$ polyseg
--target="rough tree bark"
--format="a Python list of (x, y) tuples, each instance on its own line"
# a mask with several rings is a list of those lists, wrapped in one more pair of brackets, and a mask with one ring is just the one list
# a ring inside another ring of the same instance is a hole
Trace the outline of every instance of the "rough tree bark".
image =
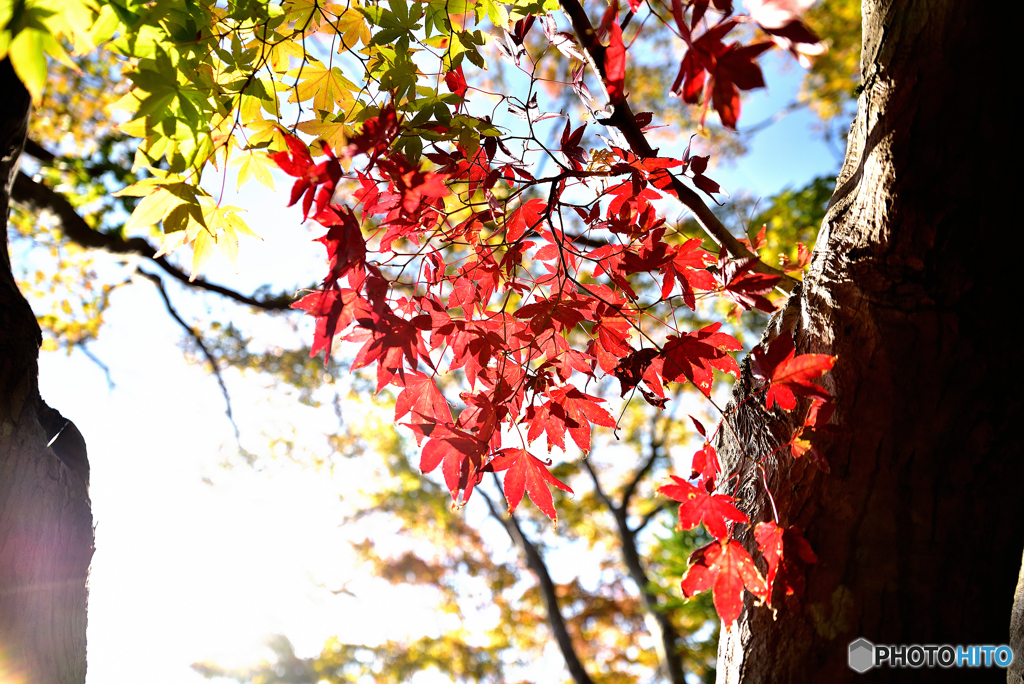
[(29, 97), (6, 60), (0, 64), (0, 213), (5, 219), (4, 241), (0, 253), (0, 677), (7, 673), (25, 684), (83, 684), (86, 670), (86, 581), (93, 550), (93, 527), (88, 491), (88, 466), (83, 439), (75, 426), (43, 402), (38, 393), (36, 364), (41, 336), (35, 317), (15, 284), (7, 248), (6, 225), (11, 190), (25, 138), (30, 106)]
[[(1021, 357), (1009, 328), (1020, 313), (1015, 288), (1005, 281), (1020, 270), (1010, 182), (1017, 178), (1009, 159), (1014, 124), (1003, 119), (1009, 93), (1016, 89), (995, 65), (1010, 63), (1006, 24), (980, 4), (953, 0), (864, 1), (863, 86), (845, 160), (802, 292), (790, 302), (799, 314), (790, 317), (799, 352), (837, 354), (839, 361), (824, 382), (836, 398), (835, 430), (822, 447), (832, 472), (826, 476), (807, 460), (784, 456), (767, 465), (782, 524), (802, 526), (820, 561), (809, 570), (805, 598), (781, 602), (776, 620), (766, 608), (749, 609), (719, 643), (720, 682), (841, 682), (855, 677), (847, 664), (848, 644), (861, 636), (877, 644), (1003, 644), (1009, 641), (1010, 614), (1024, 543), (1024, 514), (1020, 503), (1024, 462), (1021, 425)], [(744, 490), (761, 491), (738, 453), (764, 453), (792, 431), (782, 415), (763, 415), (752, 400), (731, 420), (722, 444), (723, 460), (741, 470)], [(972, 673), (954, 669), (883, 669), (871, 671), (871, 681), (956, 680)], [(753, 521), (771, 519), (771, 508), (760, 496), (749, 510)], [(737, 386), (735, 402), (753, 388), (747, 373)]]

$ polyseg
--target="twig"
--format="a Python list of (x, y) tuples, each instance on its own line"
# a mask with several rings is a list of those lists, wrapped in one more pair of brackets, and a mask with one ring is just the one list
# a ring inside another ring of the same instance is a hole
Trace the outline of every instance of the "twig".
[(738, 132), (739, 136), (751, 136), (778, 122), (790, 114), (794, 112), (807, 107), (807, 103), (797, 101), (789, 104), (769, 117)]
[[(694, 190), (685, 185), (676, 175), (669, 174), (673, 191), (684, 206), (690, 209), (701, 228), (720, 246), (735, 258), (753, 258), (758, 259), (753, 271), (780, 277), (777, 288), (788, 295), (796, 285), (798, 281), (780, 270), (766, 264), (733, 236)], [(578, 0), (561, 0), (561, 4), (593, 68), (599, 76), (607, 99), (605, 61), (606, 47), (600, 44), (589, 18)], [(640, 157), (656, 157), (657, 152), (646, 139), (630, 108), (628, 101), (624, 99), (621, 103), (614, 104), (612, 116), (598, 121), (619, 131), (633, 153)]]
[(111, 372), (108, 366), (104, 363), (88, 349), (84, 341), (76, 345), (79, 350), (99, 368), (103, 371), (109, 390), (115, 389), (115, 383), (113, 382)]
[(633, 534), (637, 534), (647, 526), (656, 515), (665, 509), (665, 505), (663, 503), (659, 503), (656, 507), (647, 513), (642, 517), (640, 523), (632, 531)]
[(241, 445), (240, 432), (233, 415), (231, 399), (216, 359), (205, 345), (199, 333), (182, 318), (173, 306), (162, 280), (159, 276), (147, 272), (141, 269), (137, 269), (138, 273), (155, 284), (162, 299), (170, 315), (186, 332), (192, 338), (207, 360), (223, 394), (226, 404), (226, 414), (233, 428), (236, 442), (240, 450), (244, 451)]

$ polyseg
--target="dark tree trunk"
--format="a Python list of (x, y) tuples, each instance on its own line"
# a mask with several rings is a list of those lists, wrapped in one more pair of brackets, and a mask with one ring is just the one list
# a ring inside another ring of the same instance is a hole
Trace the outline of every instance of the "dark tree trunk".
[(0, 209), (5, 225), (3, 248), (0, 252), (0, 675), (7, 671), (24, 684), (83, 684), (86, 670), (86, 581), (93, 548), (93, 531), (88, 489), (88, 466), (83, 442), (77, 428), (39, 398), (37, 383), (37, 358), (41, 334), (32, 311), (16, 287), (7, 250), (6, 227), (11, 187), (25, 138), (30, 99), (6, 60), (0, 64)]
[[(1020, 177), (1009, 156), (1018, 134), (1006, 108), (1016, 85), (998, 66), (1010, 63), (1007, 23), (983, 4), (955, 0), (891, 2), (864, 0), (863, 87), (845, 161), (802, 293), (792, 301), (799, 315), (790, 317), (799, 352), (837, 354), (839, 361), (824, 383), (836, 398), (835, 432), (822, 446), (832, 472), (826, 476), (805, 458), (795, 461), (786, 453), (768, 466), (782, 524), (802, 526), (820, 561), (809, 570), (803, 601), (780, 601), (777, 620), (767, 608), (747, 608), (737, 627), (723, 634), (719, 650), (719, 682), (842, 682), (858, 677), (847, 665), (849, 643), (860, 637), (877, 644), (1006, 644), (1009, 640), (1010, 615), (1024, 546), (1024, 444), (1021, 419), (1021, 356), (1011, 322), (1021, 317), (1017, 305), (1020, 267), (1019, 209), (1008, 185)], [(779, 415), (764, 416), (751, 401), (723, 434), (737, 437), (747, 453), (763, 453), (793, 430)], [(977, 673), (954, 669), (883, 669), (871, 671), (870, 681), (953, 681)], [(771, 509), (762, 495), (754, 499), (752, 520), (771, 519)], [(736, 438), (722, 446), (733, 468), (740, 462)], [(762, 491), (748, 469), (742, 481), (747, 492)], [(741, 400), (752, 384), (745, 375), (734, 398)], [(990, 682), (1007, 676), (990, 671)]]

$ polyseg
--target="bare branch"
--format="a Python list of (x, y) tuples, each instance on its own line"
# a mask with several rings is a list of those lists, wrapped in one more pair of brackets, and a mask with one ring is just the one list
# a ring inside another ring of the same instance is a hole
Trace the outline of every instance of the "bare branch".
[(600, 485), (598, 475), (587, 458), (582, 461), (591, 477), (598, 497), (608, 508), (616, 522), (617, 532), (622, 548), (623, 561), (631, 578), (640, 592), (648, 629), (655, 638), (656, 647), (663, 672), (672, 684), (681, 684), (685, 681), (682, 658), (679, 649), (681, 638), (668, 615), (662, 611), (657, 598), (649, 589), (650, 581), (643, 567), (636, 544), (636, 532), (644, 526), (632, 531), (628, 524), (628, 503), (636, 484), (650, 468), (657, 456), (661, 442), (656, 442), (651, 449), (651, 455), (639, 470), (631, 484), (627, 486), (621, 506), (616, 506)]
[(736, 132), (741, 136), (751, 136), (767, 128), (781, 120), (790, 114), (808, 106), (806, 102), (796, 101), (779, 110), (769, 117), (740, 131)]
[(630, 481), (623, 490), (622, 501), (622, 508), (628, 510), (629, 503), (639, 484), (645, 476), (649, 473), (660, 454), (664, 443), (663, 440), (656, 440), (652, 439), (651, 447), (648, 456), (634, 474)]
[(577, 655), (558, 604), (555, 585), (549, 573), (545, 562), (538, 549), (526, 536), (514, 515), (503, 515), (491, 498), (481, 489), (477, 487), (476, 492), (484, 499), (493, 517), (502, 523), (513, 542), (524, 555), (527, 565), (537, 577), (548, 613), (548, 621), (574, 682), (578, 684), (593, 684)]
[(57, 157), (51, 152), (47, 150), (41, 145), (30, 138), (27, 138), (23, 152), (41, 162), (49, 164), (56, 161)]
[(108, 390), (113, 390), (115, 386), (110, 369), (106, 364), (89, 350), (85, 341), (81, 341), (76, 345), (79, 350), (103, 372), (108, 386)]
[(233, 416), (231, 399), (216, 359), (205, 345), (200, 334), (181, 317), (171, 302), (162, 280), (159, 276), (137, 269), (138, 273), (155, 284), (162, 299), (170, 315), (186, 332), (193, 340), (206, 358), (219, 385), (226, 403), (226, 414), (233, 428), (236, 442), (241, 450), (239, 429)]
[(595, 490), (599, 498), (614, 515), (618, 508), (611, 499), (607, 495), (602, 488), (597, 474), (587, 458), (583, 458), (583, 464), (590, 475), (594, 484)]
[(632, 534), (636, 535), (647, 526), (656, 515), (665, 509), (664, 503), (659, 503), (656, 507), (644, 515), (637, 527), (632, 530)]
[[(766, 264), (731, 234), (695, 191), (684, 184), (677, 176), (670, 174), (673, 191), (684, 205), (692, 211), (697, 222), (712, 239), (735, 258), (758, 258), (754, 271), (779, 277), (778, 289), (789, 295), (798, 281), (780, 270)], [(576, 0), (561, 0), (561, 6), (569, 18), (575, 32), (592, 66), (601, 79), (602, 87), (607, 80), (604, 61), (606, 49), (598, 40), (596, 32), (581, 4)], [(635, 118), (626, 99), (620, 103), (612, 105), (614, 110), (611, 116), (598, 121), (618, 130), (631, 150), (640, 157), (657, 157), (657, 150), (651, 147)]]
[(100, 232), (92, 229), (64, 196), (41, 183), (36, 182), (23, 172), (18, 172), (11, 194), (12, 200), (34, 213), (47, 211), (57, 219), (61, 232), (71, 241), (86, 249), (99, 249), (118, 254), (134, 254), (150, 259), (172, 277), (189, 287), (216, 293), (239, 303), (266, 311), (289, 311), (294, 298), (281, 296), (256, 299), (200, 278), (190, 281), (188, 275), (172, 264), (164, 257), (155, 257), (157, 251), (146, 239), (135, 237), (126, 240), (115, 234)]

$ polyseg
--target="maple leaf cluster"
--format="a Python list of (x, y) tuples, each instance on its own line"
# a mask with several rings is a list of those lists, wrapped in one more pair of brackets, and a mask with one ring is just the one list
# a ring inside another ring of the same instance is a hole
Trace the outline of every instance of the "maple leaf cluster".
[[(726, 626), (731, 625), (741, 614), (744, 589), (770, 605), (776, 582), (779, 578), (786, 595), (803, 595), (805, 565), (816, 562), (816, 557), (798, 527), (783, 528), (775, 521), (759, 522), (754, 529), (754, 536), (767, 568), (767, 575), (762, 577), (749, 552), (734, 540), (730, 525), (750, 523), (749, 517), (736, 507), (734, 496), (715, 492), (722, 465), (703, 425), (693, 418), (694, 425), (706, 441), (693, 457), (691, 477), (697, 485), (672, 475), (673, 483), (660, 487), (660, 494), (679, 502), (679, 529), (692, 529), (701, 523), (716, 540), (692, 553), (689, 567), (681, 582), (682, 592), (688, 597), (712, 588), (716, 610)], [(754, 377), (763, 382), (766, 410), (778, 405), (781, 410), (792, 411), (797, 408), (797, 396), (813, 398), (803, 423), (781, 448), (790, 447), (794, 458), (815, 450), (810, 443), (816, 429), (823, 429), (832, 413), (829, 392), (813, 382), (834, 366), (835, 357), (818, 354), (796, 354), (793, 338), (789, 333), (777, 336), (766, 348), (757, 347), (750, 356)], [(827, 472), (827, 462), (819, 456), (814, 461)]]
[[(810, 3), (797, 0), (745, 0), (750, 17), (732, 17), (733, 0), (672, 0), (673, 17), (678, 34), (687, 47), (670, 92), (689, 104), (704, 103), (703, 123), (709, 105), (713, 107), (726, 127), (735, 129), (741, 112), (740, 91), (765, 87), (764, 76), (755, 59), (777, 44), (790, 51), (808, 67), (810, 57), (820, 54), (826, 49), (820, 40), (798, 17)], [(724, 41), (732, 31), (747, 21), (753, 21), (770, 39), (748, 45)], [(695, 36), (694, 32), (705, 18), (710, 4), (721, 16), (716, 23)], [(689, 22), (685, 17), (686, 9), (692, 9)]]
[[(688, 383), (710, 398), (717, 376), (741, 372), (733, 355), (742, 345), (717, 322), (687, 331), (653, 313), (655, 306), (698, 308), (698, 297), (723, 296), (740, 309), (775, 310), (768, 296), (781, 277), (760, 272), (757, 259), (709, 253), (699, 239), (682, 239), (658, 212), (659, 201), (680, 198), (682, 176), (708, 195), (721, 190), (707, 175), (708, 156), (659, 157), (610, 144), (600, 153), (584, 149), (585, 127), (566, 121), (556, 149), (545, 147), (558, 168), (554, 176), (537, 178), (486, 116), (473, 117), (465, 103), (471, 89), (460, 63), (452, 62), (439, 77), (446, 87), (447, 116), (431, 117), (391, 104), (363, 109), (361, 127), (337, 150), (321, 145), (327, 160), (316, 164), (304, 142), (289, 135), (288, 150), (271, 157), (294, 178), (290, 204), (302, 203), (303, 216), (323, 226), (328, 270), (320, 286), (293, 305), (317, 319), (311, 353), (330, 359), (335, 338), (359, 345), (351, 369), (375, 368), (377, 392), (395, 386), (395, 422), (410, 428), (420, 448), (420, 468), (425, 474), (439, 470), (455, 506), (465, 505), (485, 475), (500, 473), (510, 513), (527, 497), (554, 522), (557, 517), (552, 489), (573, 492), (550, 472), (551, 461), (530, 452), (539, 440), (551, 449), (590, 451), (594, 429), (617, 426), (604, 398), (586, 392), (590, 382), (616, 377), (623, 397), (635, 394), (658, 409), (666, 407), (669, 387)], [(802, 568), (815, 560), (799, 529), (762, 521), (754, 531), (768, 572), (763, 577), (747, 550), (734, 539), (733, 527), (751, 523), (729, 494), (720, 493), (721, 463), (703, 426), (694, 422), (706, 440), (693, 459), (692, 483), (676, 476), (660, 493), (680, 502), (680, 525), (688, 530), (702, 523), (716, 540), (694, 554), (682, 585), (687, 597), (711, 587), (719, 614), (728, 626), (739, 616), (744, 588), (769, 604), (776, 583), (797, 595), (802, 589)], [(688, 47), (675, 88), (691, 103), (709, 97), (727, 125), (734, 126), (739, 113), (738, 90), (764, 85), (754, 59), (773, 42), (741, 46), (723, 40), (739, 23), (729, 2), (712, 2), (721, 19), (694, 39), (690, 34), (702, 23), (712, 0), (674, 1), (674, 19)], [(826, 469), (812, 442), (827, 432), (830, 409), (827, 392), (814, 382), (835, 363), (833, 357), (796, 353), (788, 334), (754, 355), (752, 366), (769, 410), (807, 410), (803, 425), (785, 445), (796, 458), (805, 453)], [(625, 102), (625, 43), (615, 4), (601, 21), (600, 36), (606, 40), (602, 76), (612, 104)], [(500, 50), (515, 65), (522, 60), (533, 16), (516, 22)], [(798, 44), (808, 36), (763, 8), (760, 15), (769, 34)], [(579, 45), (543, 16), (544, 35), (562, 54), (579, 55)], [(536, 96), (526, 103), (507, 98), (509, 112), (530, 122), (537, 114)], [(442, 390), (448, 377), (463, 379), (458, 412)], [(344, 199), (338, 191), (343, 179), (357, 188)], [(572, 86), (582, 92), (581, 70)], [(649, 124), (653, 115), (641, 114), (635, 119)]]
[[(367, 161), (357, 173), (356, 208), (320, 201), (338, 184), (335, 155), (315, 166), (302, 142), (289, 137), (289, 153), (274, 157), (287, 172), (301, 172), (292, 197), (317, 195), (312, 219), (328, 229), (322, 238), (330, 268), (321, 286), (293, 305), (317, 318), (312, 354), (330, 355), (335, 337), (362, 344), (353, 361), (353, 369), (376, 365), (378, 391), (391, 384), (400, 388), (395, 418), (412, 429), (422, 449), (421, 468), (426, 473), (440, 467), (455, 504), (464, 504), (485, 473), (505, 471), (505, 494), (512, 511), (526, 493), (552, 520), (556, 517), (548, 485), (566, 490), (525, 447), (543, 437), (549, 448), (567, 449), (566, 434), (580, 451), (590, 451), (593, 426), (615, 427), (602, 398), (583, 392), (572, 380), (616, 375), (624, 393), (636, 390), (652, 405), (664, 407), (667, 383), (689, 383), (710, 396), (715, 370), (737, 374), (739, 369), (731, 354), (741, 346), (715, 323), (700, 330), (669, 335), (662, 347), (635, 348), (634, 342), (644, 307), (630, 281), (639, 272), (660, 278), (662, 299), (677, 297), (693, 309), (698, 292), (743, 292), (744, 283), (760, 274), (736, 273), (723, 283), (707, 269), (717, 264), (732, 264), (701, 249), (699, 239), (673, 245), (651, 202), (664, 197), (669, 169), (706, 168), (699, 157), (683, 159), (643, 158), (615, 147), (605, 177), (617, 180), (590, 209), (574, 208), (582, 222), (624, 238), (592, 249), (550, 221), (566, 182), (555, 183), (548, 200), (499, 201), (495, 192), (498, 182), (508, 189), (537, 182), (525, 169), (510, 163), (495, 163), (493, 146), (486, 140), (471, 153), (457, 143), (451, 152), (439, 147), (425, 154), (436, 170), (424, 170), (390, 147), (402, 126), (390, 106), (369, 119), (343, 152), (347, 156), (364, 154)], [(419, 245), (420, 279), (413, 297), (395, 297), (396, 284), (381, 268), (398, 243)], [(584, 131), (567, 123), (561, 139), (567, 172), (587, 175), (588, 154), (578, 145)], [(471, 389), (460, 397), (468, 407), (455, 417), (437, 385), (438, 375), (461, 369)], [(445, 208), (453, 187), (467, 196), (482, 192), (489, 203), (454, 220)], [(524, 448), (510, 450), (502, 444), (502, 427), (525, 427)], [(457, 265), (445, 262), (444, 245), (461, 245), (471, 253)], [(522, 298), (514, 312), (493, 302), (512, 293)], [(361, 226), (373, 220), (375, 249), (370, 251)], [(591, 339), (584, 349), (573, 347), (571, 337), (582, 333)], [(484, 241), (481, 232), (498, 230), (502, 242)], [(528, 253), (541, 272), (532, 274), (523, 265)], [(581, 284), (585, 271), (593, 282)]]

